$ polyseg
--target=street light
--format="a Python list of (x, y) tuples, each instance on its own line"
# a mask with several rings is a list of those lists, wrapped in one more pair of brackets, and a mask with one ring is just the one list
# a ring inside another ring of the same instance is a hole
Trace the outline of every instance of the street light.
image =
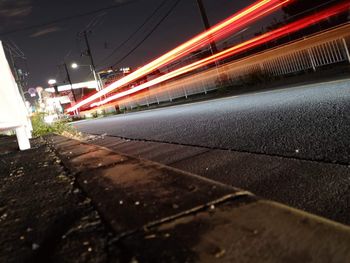
[(80, 66), (85, 67), (89, 67), (92, 73), (93, 73), (94, 79), (97, 85), (97, 91), (99, 91), (103, 89), (103, 87), (102, 82), (99, 75), (97, 74), (92, 66), (93, 65), (78, 65), (78, 64), (74, 62), (71, 64), (71, 68), (76, 69), (80, 67)]

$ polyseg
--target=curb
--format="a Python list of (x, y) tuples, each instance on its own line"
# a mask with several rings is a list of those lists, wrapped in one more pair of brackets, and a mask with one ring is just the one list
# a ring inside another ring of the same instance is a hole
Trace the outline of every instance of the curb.
[(45, 137), (57, 152), (66, 168), (74, 174), (79, 185), (90, 198), (101, 215), (115, 233), (110, 254), (124, 262), (287, 262), (346, 262), (350, 257), (350, 227), (270, 201), (260, 199), (248, 192), (153, 162), (119, 154), (105, 148), (55, 135)]

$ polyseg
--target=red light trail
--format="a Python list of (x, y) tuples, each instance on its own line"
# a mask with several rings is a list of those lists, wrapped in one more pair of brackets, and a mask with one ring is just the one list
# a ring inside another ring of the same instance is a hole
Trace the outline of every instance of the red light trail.
[(232, 16), (208, 30), (200, 34), (188, 41), (151, 62), (127, 76), (113, 83), (104, 89), (71, 107), (66, 111), (70, 112), (74, 111), (87, 104), (118, 88), (125, 86), (157, 69), (166, 65), (208, 44), (213, 41), (216, 41), (234, 32), (264, 16), (276, 10), (287, 3), (293, 0), (263, 0), (257, 2), (238, 13)]
[(122, 97), (129, 95), (147, 88), (173, 78), (213, 63), (218, 60), (221, 60), (231, 56), (273, 40), (277, 39), (321, 21), (345, 11), (350, 8), (350, 2), (346, 2), (302, 19), (282, 27), (249, 40), (206, 58), (176, 70), (131, 89), (114, 95), (104, 100), (92, 104), (91, 107), (102, 105)]

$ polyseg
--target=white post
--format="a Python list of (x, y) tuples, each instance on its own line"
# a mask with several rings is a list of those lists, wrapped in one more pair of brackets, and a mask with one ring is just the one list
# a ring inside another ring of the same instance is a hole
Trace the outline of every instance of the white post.
[(309, 49), (307, 49), (308, 53), (311, 63), (313, 70), (316, 71), (316, 68), (314, 58), (311, 50)]
[(27, 136), (27, 132), (25, 127), (23, 126), (20, 127), (15, 129), (18, 143), (20, 150), (26, 150), (30, 149), (30, 144), (29, 140)]
[(347, 58), (350, 64), (350, 57), (349, 50), (347, 46), (347, 44), (344, 38), (342, 39), (344, 46), (345, 50), (347, 57)]

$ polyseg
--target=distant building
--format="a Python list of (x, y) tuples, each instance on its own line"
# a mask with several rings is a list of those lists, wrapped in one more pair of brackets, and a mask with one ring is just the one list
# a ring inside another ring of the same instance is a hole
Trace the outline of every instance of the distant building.
[(131, 73), (132, 71), (130, 67), (124, 67), (117, 70), (113, 70), (111, 69), (98, 72), (99, 75), (102, 81), (103, 86), (105, 87), (122, 78), (127, 75)]

